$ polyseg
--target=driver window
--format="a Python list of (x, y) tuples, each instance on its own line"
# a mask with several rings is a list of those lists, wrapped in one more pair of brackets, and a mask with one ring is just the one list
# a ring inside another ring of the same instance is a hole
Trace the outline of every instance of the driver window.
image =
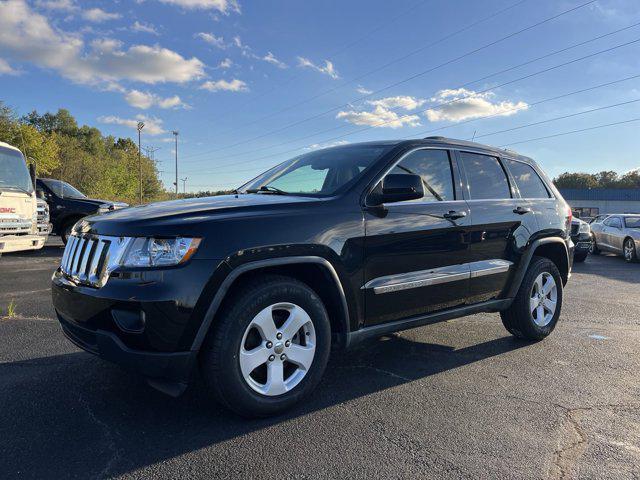
[(609, 218), (603, 223), (607, 226), (609, 226), (615, 228), (622, 228), (621, 220), (617, 217), (611, 217), (613, 218)]
[(449, 156), (449, 152), (445, 150), (427, 149), (420, 149), (409, 154), (388, 173), (393, 174), (415, 174), (421, 177), (424, 189), (424, 198), (409, 201), (411, 202), (425, 202), (450, 201), (455, 199), (451, 163)]

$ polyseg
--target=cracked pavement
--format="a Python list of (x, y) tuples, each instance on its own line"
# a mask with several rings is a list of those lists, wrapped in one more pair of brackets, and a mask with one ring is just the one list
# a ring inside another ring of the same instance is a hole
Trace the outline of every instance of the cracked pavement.
[(17, 317), (0, 319), (0, 476), (5, 479), (22, 478), (443, 478), (640, 479), (640, 266), (612, 256), (589, 257), (585, 264), (577, 264), (565, 294), (563, 313), (556, 331), (542, 343), (528, 344), (513, 340), (504, 329), (497, 314), (482, 314), (436, 324), (371, 341), (358, 349), (334, 355), (319, 389), (306, 404), (281, 417), (251, 422), (237, 417), (210, 401), (197, 385), (179, 399), (170, 398), (146, 386), (144, 380), (77, 349), (64, 338), (54, 316), (48, 292), (49, 280), (62, 252), (56, 237), (42, 252), (4, 255), (0, 260), (0, 316), (13, 300)]

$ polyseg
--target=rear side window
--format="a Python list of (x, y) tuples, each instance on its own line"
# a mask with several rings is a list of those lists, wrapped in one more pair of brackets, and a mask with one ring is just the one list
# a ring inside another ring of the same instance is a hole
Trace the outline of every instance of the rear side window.
[(447, 201), (454, 200), (454, 191), (451, 164), (448, 151), (444, 150), (428, 149), (421, 149), (413, 152), (409, 154), (388, 173), (395, 174), (415, 174), (421, 177), (424, 189), (424, 198), (413, 201)]
[(509, 184), (505, 173), (498, 159), (490, 156), (465, 152), (460, 152), (460, 156), (463, 167), (466, 172), (470, 196), (471, 200), (486, 199), (506, 199), (511, 198)]
[(515, 182), (523, 198), (550, 198), (549, 192), (535, 170), (529, 165), (525, 163), (507, 159), (506, 162), (509, 169), (515, 179)]

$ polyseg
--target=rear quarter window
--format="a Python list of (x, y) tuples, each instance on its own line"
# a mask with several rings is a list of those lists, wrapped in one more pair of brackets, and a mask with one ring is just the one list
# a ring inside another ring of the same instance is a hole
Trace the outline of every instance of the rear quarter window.
[(507, 166), (514, 178), (522, 198), (550, 198), (550, 195), (543, 181), (533, 167), (525, 163), (513, 160), (506, 159)]

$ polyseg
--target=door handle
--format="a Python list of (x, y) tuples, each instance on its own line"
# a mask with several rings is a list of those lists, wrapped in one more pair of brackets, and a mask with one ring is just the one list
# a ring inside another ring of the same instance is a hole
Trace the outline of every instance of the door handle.
[(448, 212), (443, 214), (443, 218), (449, 219), (452, 220), (458, 219), (466, 217), (466, 212), (462, 211), (457, 211), (451, 210)]
[(531, 209), (525, 207), (519, 206), (513, 210), (513, 213), (520, 214), (518, 215), (523, 215), (531, 212)]

